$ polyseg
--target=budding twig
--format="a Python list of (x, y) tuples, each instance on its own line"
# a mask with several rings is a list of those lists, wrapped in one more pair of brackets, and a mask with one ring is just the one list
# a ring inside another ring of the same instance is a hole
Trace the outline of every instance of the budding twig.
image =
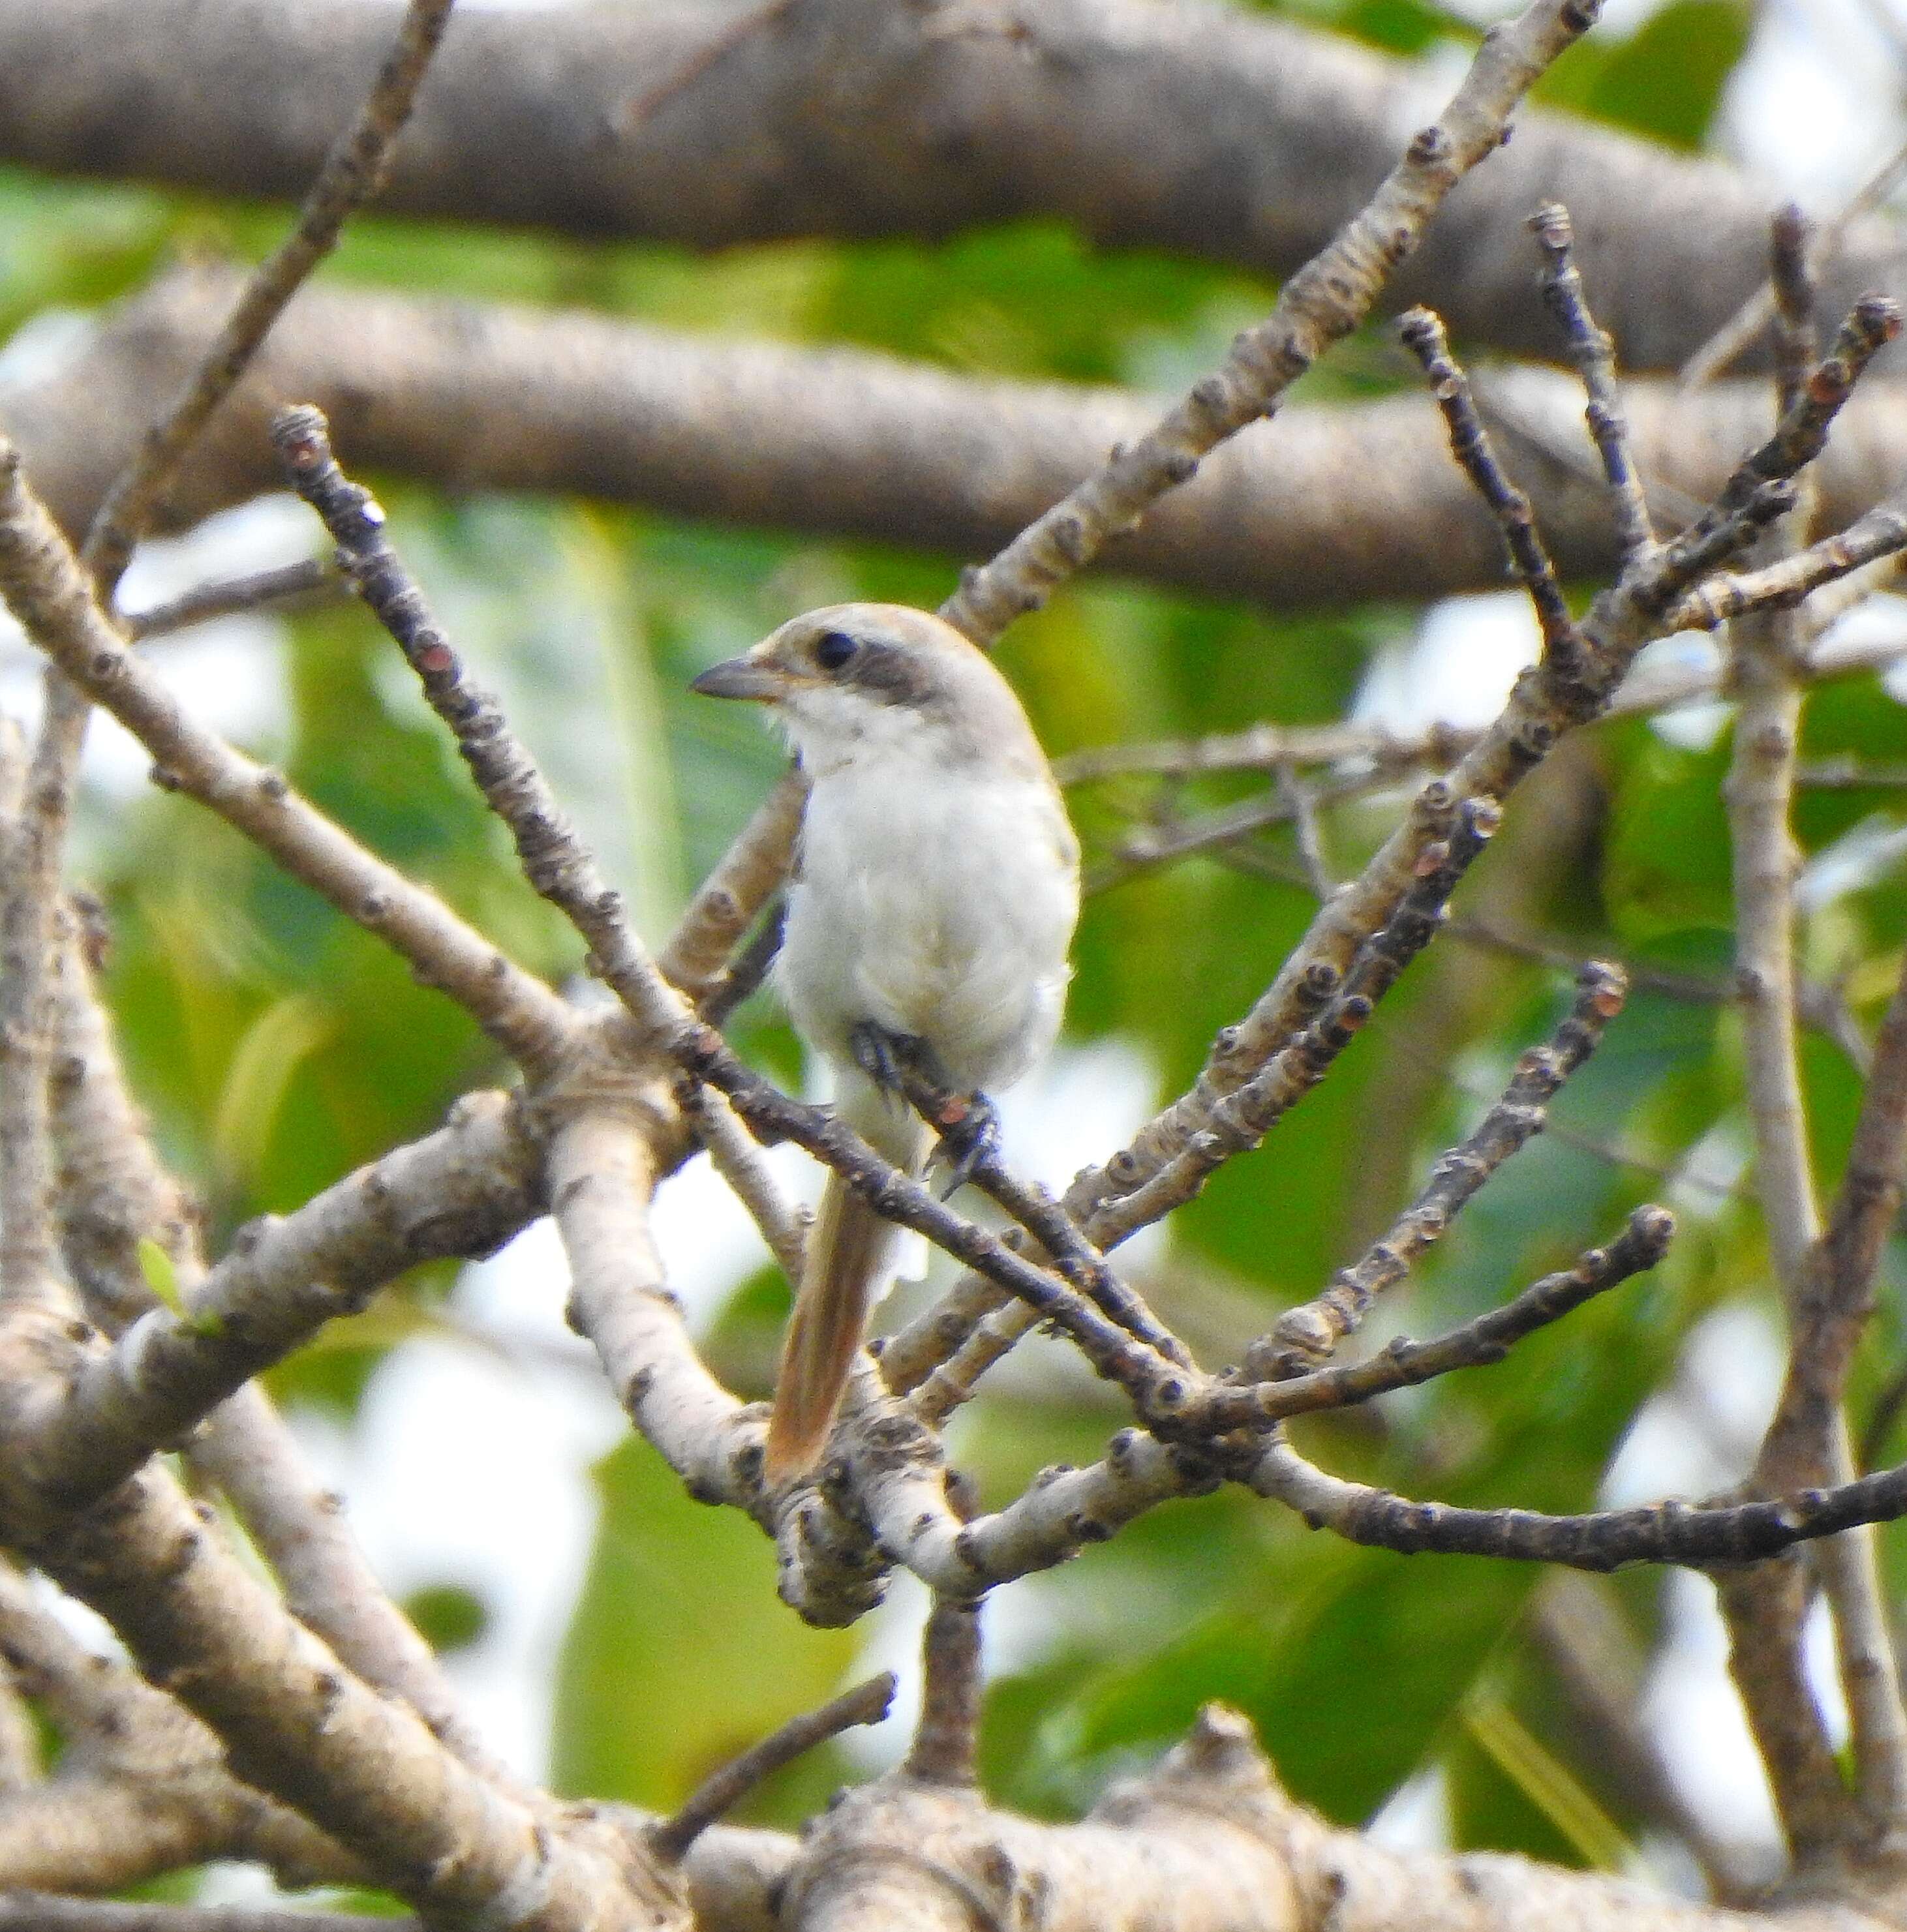
[(1548, 203), (1537, 211), (1530, 224), (1547, 260), (1542, 286), (1545, 301), (1563, 332), (1570, 357), (1578, 369), (1589, 399), (1584, 417), (1600, 458), (1617, 526), (1621, 554), (1625, 566), (1645, 554), (1653, 540), (1647, 506), (1631, 453), (1616, 385), (1613, 342), (1590, 313), (1581, 277), (1573, 260), (1573, 232), (1567, 211), (1559, 203)]
[(1247, 1365), (1257, 1375), (1302, 1374), (1332, 1355), (1339, 1342), (1359, 1328), (1377, 1294), (1402, 1280), (1416, 1258), (1446, 1232), (1451, 1221), (1505, 1162), (1545, 1125), (1547, 1103), (1596, 1048), (1605, 1028), (1621, 1010), (1626, 990), (1623, 974), (1605, 963), (1596, 961), (1581, 970), (1572, 1010), (1547, 1046), (1524, 1055), (1503, 1096), (1473, 1132), (1434, 1163), (1428, 1184), (1388, 1232), (1356, 1264), (1340, 1271), (1323, 1294), (1284, 1313), (1269, 1336), (1248, 1351)]

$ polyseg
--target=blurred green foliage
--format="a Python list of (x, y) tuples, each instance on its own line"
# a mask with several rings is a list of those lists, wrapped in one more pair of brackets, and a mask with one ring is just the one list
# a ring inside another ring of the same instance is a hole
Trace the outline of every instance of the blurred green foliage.
[[(1601, 1766), (1585, 1762), (1524, 1633), (1530, 1575), (1504, 1566), (1353, 1550), (1229, 1492), (1158, 1513), (1067, 1569), (1019, 1586), (1013, 1659), (993, 1689), (984, 1752), (993, 1787), (1011, 1803), (1065, 1814), (1173, 1740), (1209, 1697), (1248, 1710), (1296, 1792), (1341, 1820), (1365, 1818), (1413, 1775), (1441, 1766), (1461, 1839), (1596, 1860), (1635, 1822)], [(1468, 1316), (1611, 1233), (1637, 1202), (1666, 1193), (1684, 1222), (1670, 1261), (1482, 1372), (1300, 1432), (1327, 1462), (1364, 1478), (1472, 1504), (1587, 1508), (1626, 1429), (1705, 1314), (1767, 1295), (1758, 1223), (1741, 1181), (1742, 1095), (1737, 1029), (1716, 1003), (1644, 990), (1554, 1109), (1555, 1127), (1485, 1191), (1386, 1318), (1419, 1331)], [(688, 679), (803, 605), (854, 596), (937, 602), (959, 560), (692, 526), (605, 506), (457, 496), (389, 490), (393, 530), (462, 645), (505, 698), (655, 938), (774, 776), (779, 754), (753, 720), (689, 697)], [(91, 850), (116, 938), (109, 978), (133, 1072), (166, 1150), (204, 1194), (215, 1241), (247, 1215), (286, 1208), (438, 1118), (456, 1093), (499, 1072), (482, 1037), (370, 940), (185, 802), (154, 794), (113, 812)], [(1167, 384), (1198, 369), (1271, 295), (1248, 276), (1156, 256), (1112, 256), (1042, 222), (926, 244), (796, 245), (702, 257), (366, 219), (328, 273), (467, 296), (590, 305), (684, 326), (860, 344), (1011, 376)], [(750, 1524), (690, 1503), (645, 1446), (626, 1444), (600, 1466), (596, 1544), (557, 1672), (553, 1762), (562, 1789), (670, 1806), (722, 1757), (836, 1688), (859, 1654), (854, 1636), (806, 1630), (775, 1598), (773, 1553)], [(1178, 1220), (1154, 1286), (1169, 1310), (1205, 1310), (1233, 1348), (1359, 1251), (1567, 1004), (1557, 972), (1448, 942), (1400, 990), (1324, 1088)], [(1393, 608), (1280, 620), (1236, 604), (1094, 581), (1017, 627), (1000, 652), (1050, 749), (1343, 716), (1377, 650), (1408, 637), (1416, 614)], [(388, 645), (353, 609), (284, 627), (284, 714), (261, 748), (318, 801), (541, 971), (574, 973), (579, 949), (528, 891)], [(1569, 780), (1595, 794), (1592, 838), (1519, 856), (1545, 872), (1540, 908), (1564, 946), (1723, 984), (1731, 946), (1723, 734), (1703, 750), (1634, 722), (1601, 729)], [(1089, 904), (1078, 941), (1071, 1037), (1125, 1042), (1172, 1094), (1195, 1075), (1215, 1030), (1248, 1007), (1311, 915), (1287, 833), (1254, 844), (1254, 870), (1204, 859), (1140, 872)], [(9, 328), (113, 299), (182, 248), (258, 254), (282, 229), (283, 213), (142, 190), (54, 183), (0, 172), (0, 311)], [(1627, 38), (1592, 38), (1545, 86), (1548, 99), (1678, 147), (1701, 143), (1750, 24), (1735, 0), (1673, 0)], [(1029, 1398), (990, 1394), (956, 1437), (989, 1499), (1002, 1500), (1045, 1462), (1089, 1460), (1118, 1418), (1098, 1391), (1060, 1377)], [(1812, 926), (1808, 966), (1872, 1018), (1907, 932), (1896, 869), (1843, 891)], [(393, 1336), (425, 1333), (448, 1273), (406, 1283), (379, 1318), (279, 1370), (278, 1393), (347, 1415)], [(1826, 688), (1811, 701), (1807, 754), (1899, 757), (1900, 706), (1871, 677)], [(1408, 53), (1475, 29), (1425, 0), (1293, 0), (1278, 10)], [(1090, 860), (1104, 859), (1135, 818), (1231, 802), (1263, 784), (1235, 778), (1167, 790), (1128, 780), (1074, 796)], [(1818, 1158), (1831, 1174), (1845, 1148), (1858, 1083), (1840, 1049), (1811, 1038), (1806, 1061)], [(1798, 826), (1810, 854), (1899, 809), (1896, 790), (1809, 793)], [(1348, 875), (1395, 817), (1396, 797), (1326, 814), (1326, 853)], [(744, 1050), (789, 1079), (799, 1055), (768, 1000), (755, 1000), (735, 1028)], [(479, 1636), (482, 1602), (449, 1588), (413, 1606), (443, 1642)], [(760, 1334), (784, 1292), (757, 1275), (716, 1324), (716, 1342)], [(808, 1809), (839, 1756), (796, 1768), (756, 1808), (785, 1820)], [(1871, 1402), (1905, 1337), (1890, 1299), (1858, 1390)], [(1368, 387), (1395, 366), (1373, 338), (1321, 380)], [(1653, 1578), (1624, 1590), (1638, 1628), (1654, 1615)], [(1464, 903), (1500, 890), (1486, 860)]]

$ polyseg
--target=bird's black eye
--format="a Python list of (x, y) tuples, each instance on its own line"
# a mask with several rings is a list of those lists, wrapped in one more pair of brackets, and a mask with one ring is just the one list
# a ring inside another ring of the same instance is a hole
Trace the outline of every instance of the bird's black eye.
[(818, 664), (824, 670), (833, 671), (839, 669), (854, 654), (858, 647), (856, 640), (843, 632), (835, 630), (823, 633), (814, 645), (814, 656)]

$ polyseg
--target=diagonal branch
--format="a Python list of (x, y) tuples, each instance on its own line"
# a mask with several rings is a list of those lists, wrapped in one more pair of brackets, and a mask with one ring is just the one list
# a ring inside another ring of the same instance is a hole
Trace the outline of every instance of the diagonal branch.
[(1269, 1336), (1247, 1352), (1247, 1367), (1260, 1375), (1301, 1373), (1328, 1358), (1346, 1336), (1357, 1332), (1377, 1295), (1402, 1280), (1416, 1259), (1447, 1231), (1451, 1222), (1508, 1160), (1545, 1126), (1547, 1104), (1599, 1046), (1603, 1030), (1622, 1009), (1626, 984), (1620, 970), (1596, 961), (1582, 969), (1572, 1011), (1547, 1046), (1523, 1055), (1503, 1094), (1472, 1133), (1434, 1162), (1429, 1181), (1407, 1209), (1358, 1262), (1338, 1273), (1324, 1293), (1282, 1315)]
[(1108, 464), (1029, 526), (990, 562), (969, 573), (939, 614), (978, 643), (990, 645), (1014, 619), (1043, 605), (1054, 590), (1167, 491), (1188, 480), (1209, 451), (1249, 423), (1272, 412), (1292, 382), (1364, 320), (1392, 272), (1413, 251), (1425, 227), (1458, 181), (1497, 148), (1509, 117), (1531, 84), (1597, 17), (1600, 0), (1536, 0), (1514, 21), (1488, 34), (1464, 81), (1436, 122), (1421, 130), (1371, 200), (1325, 249), (1286, 282), (1271, 317), (1240, 335), (1221, 368), (1201, 380), (1152, 431), (1116, 452)]
[(348, 217), (377, 195), (384, 181), (395, 144), (410, 115), (419, 88), (449, 19), (454, 0), (409, 0), (393, 44), (353, 123), (335, 143), (311, 187), (292, 232), (250, 278), (224, 325), (185, 386), (146, 433), (137, 455), (110, 488), (92, 521), (81, 555), (99, 586), (101, 602), (110, 605), (132, 551), (192, 444), (234, 386), (296, 290), (335, 245)]
[(431, 894), (369, 853), (290, 788), (281, 776), (260, 766), (192, 720), (159, 679), (135, 656), (97, 603), (70, 548), (26, 483), (14, 448), (0, 439), (0, 592), (37, 646), (137, 736), (155, 759), (157, 781), (195, 796), (353, 920), (378, 934), (410, 962), (418, 976), (458, 1000), (511, 1057), (530, 1066), (547, 1066), (571, 1030), (571, 1016), (559, 997), (510, 961)]

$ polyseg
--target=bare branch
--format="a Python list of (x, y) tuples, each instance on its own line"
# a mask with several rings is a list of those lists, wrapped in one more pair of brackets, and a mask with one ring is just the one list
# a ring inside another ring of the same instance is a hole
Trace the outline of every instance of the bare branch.
[(1217, 1429), (1236, 1419), (1239, 1426), (1356, 1403), (1461, 1369), (1490, 1364), (1500, 1359), (1515, 1342), (1659, 1262), (1674, 1233), (1674, 1216), (1650, 1205), (1635, 1210), (1626, 1229), (1608, 1247), (1590, 1250), (1572, 1268), (1545, 1276), (1499, 1309), (1487, 1311), (1441, 1337), (1421, 1343), (1400, 1336), (1363, 1364), (1304, 1371), (1213, 1402), (1209, 1426)]
[(1574, 256), (1574, 237), (1568, 213), (1560, 203), (1549, 202), (1538, 211), (1530, 224), (1547, 260), (1542, 286), (1545, 299), (1562, 329), (1570, 358), (1578, 370), (1588, 397), (1586, 421), (1601, 460), (1616, 519), (1621, 555), (1626, 565), (1646, 553), (1654, 538), (1641, 479), (1632, 460), (1615, 380), (1614, 345), (1590, 313)]
[(1572, 1011), (1548, 1046), (1523, 1055), (1504, 1094), (1473, 1132), (1434, 1163), (1429, 1182), (1407, 1210), (1359, 1262), (1339, 1272), (1323, 1295), (1286, 1312), (1269, 1336), (1248, 1352), (1248, 1364), (1258, 1373), (1300, 1374), (1331, 1356), (1341, 1340), (1359, 1329), (1377, 1294), (1401, 1280), (1418, 1256), (1443, 1235), (1454, 1218), (1503, 1165), (1546, 1124), (1547, 1103), (1594, 1052), (1608, 1024), (1622, 1010), (1626, 984), (1618, 970), (1597, 961), (1582, 970)]
[[(406, 1699), (458, 1756), (497, 1776), (501, 1772), (470, 1729), (431, 1650), (378, 1584), (344, 1516), (341, 1498), (319, 1485), (263, 1388), (248, 1384), (215, 1409), (185, 1451), (195, 1472), (221, 1487), (280, 1579), (289, 1606), (370, 1684)], [(68, 943), (54, 981), (57, 1076), (52, 1091), (59, 1149), (62, 1251), (89, 1313), (110, 1334), (157, 1306), (140, 1264), (140, 1241), (154, 1240), (169, 1257), (182, 1297), (196, 1297), (206, 1273), (191, 1204), (158, 1161), (128, 1090), (115, 1042), (83, 947)]]
[(50, 1574), (109, 1619), (152, 1681), (165, 1686), (223, 1738), (233, 1770), (245, 1781), (293, 1806), (363, 1857), (382, 1882), (452, 1925), (485, 1923), (518, 1932), (567, 1932), (640, 1924), (671, 1891), (662, 1877), (574, 1820), (558, 1838), (535, 1813), (465, 1767), (439, 1744), (413, 1712), (367, 1688), (279, 1606), (248, 1568), (210, 1534), (170, 1478), (149, 1468), (135, 1475), (77, 1526), (44, 1544), (37, 1553)]
[(419, 976), (462, 1004), (509, 1054), (530, 1066), (547, 1065), (570, 1030), (571, 1018), (561, 999), (509, 961), (427, 892), (365, 850), (290, 788), (281, 776), (260, 766), (194, 722), (100, 610), (70, 548), (23, 479), (17, 451), (0, 440), (0, 592), (37, 646), (136, 735), (155, 758), (158, 781), (197, 796), (350, 917), (376, 933), (411, 962)]
[(981, 1604), (935, 1598), (926, 1621), (923, 1639), (923, 1678), (922, 1707), (914, 1739), (902, 1768), (904, 1774), (923, 1781), (957, 1787), (977, 1784), (976, 1753), (984, 1684), (981, 1659)]
[[(580, 311), (416, 298), (365, 286), (338, 291), (318, 284), (302, 291), (188, 460), (165, 506), (169, 529), (281, 486), (265, 428), (284, 397), (304, 398), (325, 410), (346, 466), (424, 481), (456, 493), (485, 489), (586, 495), (759, 527), (899, 542), (949, 560), (990, 554), (1104, 459), (1107, 448), (1145, 435), (1161, 402), (1135, 391), (979, 378), (883, 354), (690, 334)], [(1501, 584), (1500, 530), (1449, 460), (1443, 426), (1428, 398), (1406, 393), (1366, 401), (1287, 405), (1275, 422), (1233, 436), (1101, 555), (1095, 568), (1286, 608), (1491, 590)], [(108, 316), (71, 355), (7, 386), (0, 410), (41, 492), (69, 533), (83, 527), (152, 392), (176, 385), (235, 285), (221, 271), (199, 265), (169, 273)], [(1506, 454), (1531, 456), (1519, 478), (1564, 580), (1602, 580), (1620, 564), (1593, 451), (1576, 452), (1581, 392), (1560, 370), (1519, 364), (1476, 376), (1480, 404)], [(1626, 388), (1634, 457), (1665, 526), (1708, 497), (1766, 424), (1765, 384), (1740, 382), (1689, 395), (1657, 381)], [(1821, 461), (1824, 530), (1842, 527), (1894, 489), (1907, 387), (1875, 374)]]
[(207, 582), (164, 602), (123, 616), (127, 632), (135, 641), (145, 642), (230, 616), (260, 611), (303, 609), (338, 593), (342, 581), (333, 564), (326, 560), (312, 558), (236, 578)]
[(1425, 227), (1458, 181), (1497, 147), (1509, 116), (1536, 78), (1593, 23), (1600, 8), (1593, 0), (1536, 0), (1517, 19), (1488, 36), (1464, 82), (1436, 122), (1422, 130), (1372, 199), (1326, 249), (1285, 283), (1272, 316), (1238, 338), (1225, 364), (1199, 383), (1161, 422), (1031, 524), (988, 565), (964, 574), (959, 592), (941, 605), (940, 614), (980, 644), (991, 644), (1015, 618), (1042, 605), (1053, 590), (1166, 491), (1188, 480), (1208, 452), (1248, 424), (1273, 411), (1288, 386), (1328, 348), (1359, 326), (1392, 270), (1413, 252)]
[[(1737, 361), (1769, 326), (1777, 313), (1778, 290), (1772, 274), (1743, 301), (1740, 307), (1684, 361), (1677, 380), (1689, 389), (1714, 380)], [(1806, 240), (1806, 252), (1796, 260), (1795, 268), (1812, 284), (1840, 250), (1851, 226), (1880, 208), (1907, 171), (1907, 147), (1897, 150), (1864, 182), (1836, 217), (1821, 224)]]
[[(1423, 69), (1281, 18), (1200, 4), (1053, 0), (1030, 14), (897, 16), (875, 0), (792, 10), (734, 46), (716, 71), (632, 124), (632, 102), (701, 60), (729, 19), (696, 6), (524, 16), (481, 8), (461, 16), (440, 57), (382, 205), (398, 212), (602, 238), (645, 236), (705, 250), (794, 236), (911, 235), (929, 239), (1032, 217), (1059, 220), (1101, 245), (1185, 253), (1284, 279), (1325, 246), (1395, 160), (1398, 113), (1425, 86)], [(260, 0), (69, 0), (56, 9), (9, 0), (0, 9), (0, 137), (6, 158), (32, 167), (177, 182), (251, 197), (302, 194), (396, 26), (392, 0), (318, 20)], [(1515, 140), (1449, 206), (1407, 271), (1402, 298), (1436, 306), (1460, 336), (1521, 353), (1546, 353), (1551, 340), (1536, 289), (1500, 238), (1547, 198), (1597, 210), (1584, 260), (1629, 368), (1675, 368), (1764, 277), (1767, 188), (1749, 172), (1534, 107), (1518, 116)], [(1848, 231), (1830, 302), (1899, 280), (1900, 238), (1893, 223), (1870, 220)], [(245, 47), (252, 86), (219, 91), (202, 86), (235, 46)], [(496, 166), (495, 130), (512, 130), (511, 168)], [(830, 118), (826, 104), (851, 95), (863, 112)], [(773, 141), (764, 130), (799, 126), (801, 142)], [(1700, 236), (1702, 273), (1689, 273), (1690, 237)], [(114, 141), (96, 138), (102, 115), (113, 117)], [(270, 104), (290, 98), (302, 112), (274, 116)]]
[[(1435, 723), (1413, 734), (1353, 724), (1295, 727), (1268, 723), (1201, 738), (1120, 743), (1090, 748), (1055, 762), (1056, 775), (1068, 786), (1140, 772), (1181, 778), (1217, 771), (1275, 771), (1283, 764), (1364, 763), (1400, 773), (1416, 766), (1446, 772), (1482, 741), (1484, 731)], [(1641, 665), (1622, 685), (1600, 716), (1605, 719), (1638, 716), (1719, 698), (1725, 694), (1727, 672), (1719, 659), (1712, 664)], [(1815, 645), (1796, 657), (1794, 673), (1809, 686), (1884, 669), (1907, 653), (1907, 632), (1900, 635)], [(1800, 769), (1800, 782), (1839, 786), (1896, 782), (1894, 767), (1818, 764)], [(1898, 782), (1907, 784), (1907, 767), (1902, 767)]]
[(16, 1892), (0, 1896), (0, 1932), (419, 1932), (419, 1922), (413, 1918), (330, 1912), (316, 1920), (310, 1913), (261, 1907), (207, 1908), (74, 1899), (45, 1892)]
[(158, 1448), (172, 1442), (256, 1373), (301, 1345), (326, 1322), (360, 1309), (382, 1284), (422, 1260), (487, 1253), (536, 1215), (540, 1200), (537, 1149), (504, 1095), (476, 1094), (459, 1102), (445, 1128), (344, 1178), (290, 1215), (249, 1222), (188, 1300), (182, 1315), (155, 1306), (134, 1322), (107, 1352), (80, 1365), (64, 1400), (46, 1418), (38, 1441), (38, 1474), (72, 1507), (104, 1492)]
[(864, 1682), (815, 1711), (798, 1716), (707, 1778), (675, 1814), (653, 1831), (650, 1841), (658, 1858), (677, 1862), (701, 1834), (757, 1786), (794, 1760), (851, 1727), (878, 1722), (887, 1714), (896, 1685), (893, 1673), (886, 1672)]
[(760, 1158), (757, 1146), (739, 1121), (728, 1102), (718, 1092), (685, 1082), (680, 1104), (717, 1172), (748, 1211), (786, 1278), (792, 1284), (801, 1280), (809, 1226), (808, 1211), (789, 1204)]
[(102, 602), (110, 605), (128, 559), (187, 452), (217, 407), (236, 384), (252, 356), (300, 284), (334, 246), (346, 220), (381, 188), (395, 142), (410, 116), (416, 94), (449, 17), (453, 0), (409, 0), (394, 44), (353, 124), (332, 146), (305, 201), (293, 231), (251, 278), (224, 326), (183, 390), (147, 431), (137, 458), (109, 490), (88, 532), (82, 560), (98, 585)]
[(1317, 1083), (1412, 959), (1434, 936), (1452, 891), (1494, 831), (1500, 814), (1488, 800), (1470, 799), (1458, 808), (1443, 839), (1425, 844), (1416, 880), (1386, 922), (1357, 952), (1341, 987), (1331, 988), (1317, 1018), (1296, 1034), (1262, 1070), (1212, 1106), (1201, 1128), (1143, 1185), (1101, 1201), (1084, 1225), (1087, 1236), (1102, 1248), (1111, 1246), (1193, 1196), (1224, 1160), (1256, 1146), (1296, 1101)]
[[(1560, 734), (1593, 717), (1683, 590), (1791, 506), (1794, 491), (1788, 479), (1817, 453), (1864, 359), (1899, 326), (1893, 305), (1877, 299), (1863, 304), (1844, 328), (1835, 356), (1811, 378), (1803, 398), (1725, 483), (1713, 506), (1671, 541), (1640, 554), (1614, 586), (1599, 596), (1578, 627), (1596, 674), (1586, 685), (1541, 665), (1521, 678), (1505, 710), (1445, 781), (1436, 781), (1356, 880), (1324, 906), (1268, 990), (1239, 1025), (1224, 1030), (1194, 1088), (1151, 1120), (1126, 1150), (1077, 1179), (1065, 1199), (1074, 1216), (1130, 1214), (1130, 1197), (1158, 1184), (1168, 1163), (1185, 1160), (1216, 1113), (1295, 1038), (1317, 975), (1338, 975), (1409, 892), (1440, 824), (1436, 802), (1453, 795), (1485, 802), (1501, 800), (1545, 754)], [(1107, 1246), (1098, 1220), (1082, 1221), (1092, 1238)]]
[(1446, 335), (1438, 318), (1427, 309), (1408, 311), (1402, 322), (1402, 338), (1422, 362), (1449, 430), (1452, 452), (1501, 526), (1513, 570), (1525, 586), (1537, 615), (1546, 652), (1562, 660), (1581, 648), (1575, 625), (1554, 568), (1536, 529), (1528, 500), (1508, 479), (1491, 446), (1463, 373), (1451, 357)]

